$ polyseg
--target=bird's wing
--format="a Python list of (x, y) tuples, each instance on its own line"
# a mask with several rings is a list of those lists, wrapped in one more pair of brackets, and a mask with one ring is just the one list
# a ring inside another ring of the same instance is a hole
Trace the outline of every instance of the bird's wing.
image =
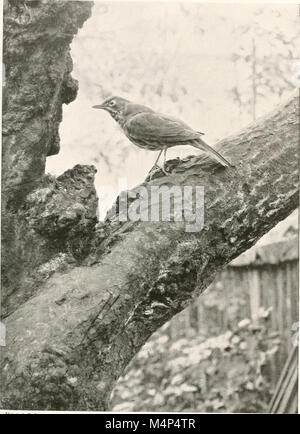
[(128, 119), (124, 127), (126, 134), (132, 139), (137, 140), (141, 139), (151, 141), (155, 141), (160, 140), (165, 143), (183, 142), (199, 138), (200, 133), (193, 130), (190, 127), (180, 120), (159, 113), (143, 112), (135, 115)]

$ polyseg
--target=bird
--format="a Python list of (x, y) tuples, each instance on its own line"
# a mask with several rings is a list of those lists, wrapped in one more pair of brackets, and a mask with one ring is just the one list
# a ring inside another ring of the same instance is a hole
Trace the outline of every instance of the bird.
[[(163, 170), (166, 175), (165, 166), (167, 149), (179, 145), (190, 145), (199, 149), (207, 153), (225, 167), (234, 166), (220, 154), (206, 143), (202, 138), (204, 133), (194, 130), (181, 120), (174, 117), (159, 113), (144, 105), (134, 103), (124, 98), (117, 96), (110, 96), (103, 101), (100, 105), (95, 105), (91, 108), (104, 110), (109, 113), (112, 117), (120, 126), (125, 135), (132, 143), (140, 148), (159, 152), (154, 164), (156, 166)], [(164, 160), (163, 167), (157, 165), (163, 151), (164, 153)]]

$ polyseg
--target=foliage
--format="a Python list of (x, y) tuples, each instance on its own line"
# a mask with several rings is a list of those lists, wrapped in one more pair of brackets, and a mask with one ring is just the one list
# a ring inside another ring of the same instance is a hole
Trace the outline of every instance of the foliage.
[[(275, 98), (274, 101), (279, 100), (286, 91), (295, 87), (295, 76), (293, 72), (299, 53), (297, 42), (299, 38), (299, 28), (292, 29), (291, 27), (282, 29), (282, 16), (279, 10), (267, 8), (256, 8), (251, 24), (236, 25), (232, 32), (238, 42), (232, 55), (232, 61), (235, 67), (236, 81), (229, 94), (240, 109), (240, 115), (250, 114), (253, 120), (264, 112), (264, 108), (266, 101)], [(272, 21), (272, 26), (267, 24)]]
[(152, 337), (135, 358), (127, 369), (124, 375), (119, 381), (114, 391), (112, 401), (114, 411), (188, 411), (211, 412), (265, 412), (272, 393), (268, 369), (274, 355), (278, 350), (280, 342), (276, 334), (270, 335), (268, 331), (269, 310), (261, 310), (258, 317), (255, 321), (247, 319), (240, 321), (232, 330), (213, 337), (196, 335), (172, 341), (166, 332), (166, 326)]

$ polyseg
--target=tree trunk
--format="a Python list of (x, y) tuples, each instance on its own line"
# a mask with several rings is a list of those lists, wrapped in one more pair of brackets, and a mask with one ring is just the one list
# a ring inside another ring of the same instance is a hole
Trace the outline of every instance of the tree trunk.
[(97, 200), (93, 184), (94, 168), (89, 166), (76, 166), (56, 179), (44, 173), (46, 156), (58, 152), (58, 126), (61, 119), (61, 106), (75, 97), (76, 85), (70, 75), (71, 66), (69, 47), (72, 37), (90, 14), (91, 4), (83, 2), (40, 3), (32, 12), (29, 23), (19, 19), (25, 14), (8, 5), (5, 20), (6, 107), (3, 122), (3, 235), (2, 308), (5, 319), (7, 339), (1, 354), (1, 407), (8, 409), (75, 410), (107, 410), (112, 388), (128, 363), (155, 330), (184, 308), (210, 284), (219, 270), (247, 249), (298, 206), (298, 96), (294, 94), (288, 102), (239, 133), (218, 143), (216, 148), (235, 164), (235, 168), (222, 168), (201, 155), (168, 162), (170, 176), (158, 172), (153, 180), (142, 183), (149, 192), (151, 186), (205, 186), (205, 226), (201, 232), (185, 232), (186, 221), (154, 222), (118, 222), (96, 223)]

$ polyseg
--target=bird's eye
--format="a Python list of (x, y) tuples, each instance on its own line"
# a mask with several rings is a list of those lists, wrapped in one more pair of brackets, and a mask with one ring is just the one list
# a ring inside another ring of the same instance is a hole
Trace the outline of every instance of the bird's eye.
[(113, 100), (109, 102), (109, 106), (114, 106), (115, 105), (115, 101)]

